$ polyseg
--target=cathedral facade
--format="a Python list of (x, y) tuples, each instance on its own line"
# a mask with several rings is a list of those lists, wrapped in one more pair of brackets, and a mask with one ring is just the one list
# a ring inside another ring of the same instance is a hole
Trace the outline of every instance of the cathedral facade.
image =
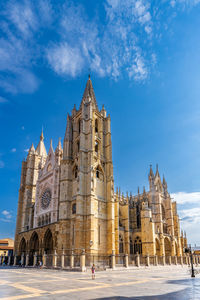
[[(129, 257), (135, 255), (155, 257), (165, 260), (169, 257), (184, 257), (183, 249), (187, 244), (186, 236), (180, 233), (179, 217), (177, 213), (176, 202), (172, 202), (165, 179), (161, 180), (157, 166), (155, 175), (151, 166), (149, 173), (149, 191), (143, 191), (134, 196), (130, 194), (124, 195), (118, 189), (114, 191), (111, 132), (111, 120), (104, 107), (99, 111), (90, 76), (86, 86), (79, 109), (74, 106), (71, 115), (67, 115), (67, 125), (62, 148), (60, 139), (55, 152), (51, 143), (48, 153), (45, 148), (43, 132), (41, 133), (40, 140), (36, 149), (31, 145), (26, 160), (22, 162), (21, 180), (20, 184), (14, 253), (19, 256), (23, 254), (30, 260), (27, 264), (33, 264), (33, 257), (47, 255), (80, 255), (84, 252), (88, 257), (105, 258), (114, 257), (120, 261), (120, 257), (125, 255)], [(92, 260), (88, 258), (88, 265)]]

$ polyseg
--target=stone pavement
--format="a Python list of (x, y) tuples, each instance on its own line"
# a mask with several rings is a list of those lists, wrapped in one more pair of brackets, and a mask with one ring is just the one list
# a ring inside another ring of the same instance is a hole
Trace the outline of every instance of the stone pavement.
[(47, 300), (56, 299), (107, 299), (112, 300), (127, 299), (149, 299), (154, 300), (167, 299), (171, 300), (175, 299), (180, 300), (200, 300), (200, 275), (197, 275), (196, 278), (191, 278), (188, 267), (176, 266), (160, 266), (156, 267), (127, 269), (110, 271), (96, 272), (96, 279), (91, 281), (91, 275), (89, 271), (84, 273), (42, 269), (5, 267), (0, 267), (0, 299), (16, 300), (19, 299), (49, 299)]

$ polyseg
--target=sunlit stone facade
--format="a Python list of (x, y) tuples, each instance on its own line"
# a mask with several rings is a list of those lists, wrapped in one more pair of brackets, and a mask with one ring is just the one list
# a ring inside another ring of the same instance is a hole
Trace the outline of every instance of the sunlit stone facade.
[[(154, 173), (150, 166), (149, 179), (149, 192), (144, 191), (135, 195), (128, 194), (124, 196), (118, 189), (114, 191), (111, 132), (111, 120), (104, 107), (99, 111), (91, 81), (89, 77), (79, 109), (73, 108), (71, 115), (67, 115), (67, 125), (62, 149), (61, 140), (54, 151), (52, 143), (47, 154), (42, 133), (36, 150), (32, 144), (26, 159), (22, 164), (15, 242), (15, 255), (27, 255), (30, 265), (34, 255), (54, 254), (58, 255), (67, 254), (81, 255), (81, 253), (98, 258), (114, 257), (120, 261), (120, 256), (128, 255), (129, 259), (136, 254), (143, 256), (156, 257), (166, 261), (168, 257), (183, 257), (183, 248), (187, 243), (186, 236), (180, 233), (179, 218), (177, 212), (176, 203), (171, 200), (165, 179), (161, 180), (158, 169)], [(88, 264), (93, 260), (88, 259)]]

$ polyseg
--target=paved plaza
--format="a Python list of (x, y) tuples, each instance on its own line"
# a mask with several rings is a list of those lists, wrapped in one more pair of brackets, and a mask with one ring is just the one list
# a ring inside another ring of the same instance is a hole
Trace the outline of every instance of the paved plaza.
[(57, 270), (49, 270), (45, 269), (0, 267), (0, 299), (16, 300), (19, 299), (71, 299), (108, 299), (112, 300), (127, 299), (155, 299), (171, 299), (169, 300), (177, 299), (181, 300), (200, 299), (200, 275), (197, 275), (196, 278), (191, 278), (188, 267), (176, 266), (170, 266), (160, 267), (138, 268), (123, 270), (125, 269), (109, 271), (96, 272), (96, 279), (91, 281), (91, 274), (89, 271), (84, 273), (76, 272), (69, 272)]

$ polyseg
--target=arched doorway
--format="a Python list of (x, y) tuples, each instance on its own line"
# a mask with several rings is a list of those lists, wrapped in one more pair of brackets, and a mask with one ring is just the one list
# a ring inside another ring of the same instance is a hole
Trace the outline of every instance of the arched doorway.
[(44, 250), (46, 254), (52, 254), (53, 252), (53, 240), (52, 233), (50, 229), (47, 229), (47, 230), (44, 237)]
[(156, 255), (159, 256), (160, 256), (160, 244), (157, 238), (156, 241)]
[(39, 241), (38, 234), (35, 232), (33, 232), (33, 233), (30, 240), (30, 246), (29, 250), (30, 248), (29, 259), (29, 264), (32, 265), (33, 265), (33, 262), (34, 254), (39, 253)]
[(19, 250), (19, 251), (20, 256), (23, 252), (25, 255), (26, 251), (26, 242), (24, 238), (22, 238), (20, 243)]
[(171, 256), (171, 243), (169, 239), (167, 238), (164, 239), (165, 252), (165, 256)]
[(140, 238), (138, 237), (137, 236), (134, 242), (134, 254), (138, 254), (136, 253), (141, 254), (142, 254), (142, 243)]

